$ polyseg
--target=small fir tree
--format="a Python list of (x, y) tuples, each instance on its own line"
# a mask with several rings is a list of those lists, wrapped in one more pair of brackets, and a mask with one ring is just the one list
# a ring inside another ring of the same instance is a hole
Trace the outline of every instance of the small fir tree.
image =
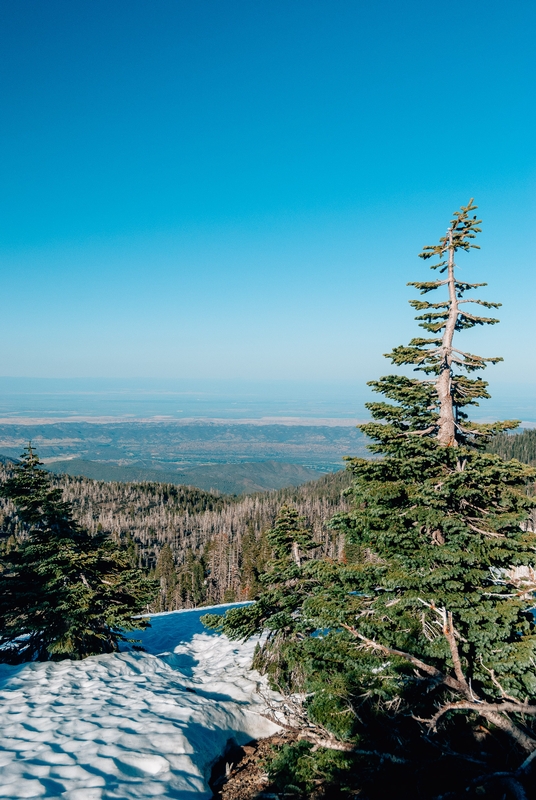
[(21, 457), (21, 461), (1, 488), (2, 495), (14, 503), (19, 517), (27, 529), (27, 535), (20, 540), (16, 547), (3, 555), (0, 577), (0, 660), (15, 663), (32, 660), (79, 659), (90, 655), (117, 650), (120, 642), (128, 640), (125, 631), (146, 628), (148, 621), (137, 618), (156, 594), (156, 585), (132, 564), (130, 554), (102, 532), (91, 535), (74, 521), (70, 504), (63, 501), (59, 490), (52, 488), (50, 478), (30, 445)]
[(255, 663), (257, 667), (264, 661), (269, 665), (274, 680), (287, 682), (287, 678), (281, 674), (281, 661), (273, 657), (280, 653), (280, 642), (290, 642), (314, 632), (314, 628), (307, 624), (302, 628), (296, 614), (308, 592), (307, 580), (303, 567), (310, 558), (311, 553), (317, 546), (296, 509), (288, 505), (283, 505), (273, 527), (263, 535), (273, 554), (264, 573), (259, 577), (260, 588), (254, 604), (229, 610), (225, 615), (209, 614), (202, 617), (202, 622), (208, 627), (221, 630), (232, 638), (247, 639), (264, 629), (268, 631), (266, 643), (256, 654)]

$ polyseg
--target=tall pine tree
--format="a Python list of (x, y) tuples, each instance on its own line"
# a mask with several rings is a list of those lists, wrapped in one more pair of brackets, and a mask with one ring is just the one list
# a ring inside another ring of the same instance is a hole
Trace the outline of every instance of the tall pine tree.
[(493, 308), (499, 304), (464, 297), (466, 292), (486, 284), (470, 284), (456, 279), (456, 252), (469, 250), (480, 228), (472, 201), (455, 214), (447, 232), (437, 245), (426, 247), (420, 257), (439, 259), (434, 265), (446, 278), (412, 284), (424, 294), (441, 289), (449, 295), (438, 303), (416, 300), (411, 304), (422, 313), (416, 318), (431, 337), (413, 339), (407, 347), (396, 347), (389, 356), (396, 365), (410, 365), (432, 377), (422, 380), (392, 375), (370, 384), (388, 400), (367, 404), (374, 421), (360, 427), (373, 441), (370, 449), (383, 457), (375, 461), (355, 459), (349, 464), (356, 478), (354, 511), (335, 522), (362, 551), (364, 595), (358, 613), (341, 622), (361, 646), (386, 659), (414, 666), (429, 703), (435, 704), (429, 725), (432, 729), (456, 714), (478, 717), (505, 732), (528, 753), (536, 748), (536, 740), (519, 720), (536, 712), (536, 707), (527, 698), (536, 696), (534, 669), (536, 635), (531, 608), (533, 604), (531, 586), (522, 586), (514, 568), (533, 564), (536, 536), (521, 529), (533, 504), (525, 488), (535, 471), (517, 461), (504, 462), (499, 456), (482, 451), (492, 434), (518, 425), (515, 421), (481, 425), (468, 420), (467, 408), (488, 395), (486, 382), (467, 376), (498, 360), (468, 353), (454, 347), (454, 333), (498, 321), (468, 311), (465, 302)]
[[(457, 750), (464, 769), (444, 771), (444, 786), (432, 788), (459, 787), (464, 775), (482, 773), (484, 784), (497, 765), (506, 770), (501, 778), (522, 798), (523, 775), (531, 762), (522, 760), (536, 751), (536, 732), (531, 721), (536, 715), (536, 632), (533, 613), (535, 587), (530, 577), (536, 550), (536, 536), (523, 525), (535, 504), (526, 491), (536, 472), (525, 464), (484, 451), (493, 434), (516, 427), (516, 421), (482, 425), (469, 420), (468, 409), (489, 396), (486, 382), (472, 374), (501, 359), (473, 354), (458, 348), (456, 335), (475, 327), (498, 322), (468, 309), (467, 304), (494, 309), (498, 304), (465, 296), (485, 283), (470, 284), (457, 279), (456, 256), (470, 250), (480, 229), (472, 201), (455, 214), (444, 237), (420, 254), (425, 261), (436, 256), (440, 278), (411, 284), (423, 293), (444, 292), (437, 304), (421, 299), (411, 302), (426, 333), (387, 355), (395, 365), (412, 366), (424, 378), (389, 375), (369, 384), (385, 399), (367, 404), (373, 420), (360, 428), (372, 441), (370, 448), (380, 459), (349, 459), (354, 478), (352, 511), (332, 519), (332, 527), (346, 534), (347, 563), (333, 564), (312, 559), (305, 562), (286, 642), (300, 631), (324, 631), (317, 638), (302, 637), (298, 653), (293, 643), (293, 663), (303, 663), (302, 675), (295, 688), (306, 692), (310, 718), (350, 743), (415, 762), (424, 795), (423, 762), (434, 763), (434, 752), (445, 765)], [(246, 636), (267, 626), (265, 616), (252, 608), (230, 614), (221, 627), (231, 636)], [(492, 753), (494, 743), (502, 738), (511, 744)], [(278, 602), (282, 613), (288, 600)], [(475, 758), (484, 748), (484, 760)], [(263, 594), (255, 604), (262, 608)]]
[(160, 590), (158, 598), (153, 605), (155, 611), (159, 612), (175, 610), (177, 603), (176, 593), (178, 580), (177, 571), (172, 549), (169, 543), (165, 543), (161, 550), (157, 560), (154, 576), (160, 583)]
[(52, 488), (50, 479), (30, 445), (10, 477), (0, 489), (2, 495), (14, 503), (19, 517), (28, 530), (16, 547), (3, 555), (0, 576), (0, 660), (15, 663), (32, 660), (78, 659), (90, 655), (117, 650), (120, 642), (128, 639), (124, 632), (147, 627), (147, 621), (135, 617), (144, 611), (156, 592), (156, 586), (132, 565), (130, 554), (102, 531), (92, 536), (74, 521), (70, 504), (63, 501), (59, 490)]
[(191, 548), (187, 548), (185, 559), (179, 570), (178, 577), (178, 591), (182, 607), (188, 608), (197, 606), (202, 603), (206, 596), (205, 569), (203, 561), (194, 554)]

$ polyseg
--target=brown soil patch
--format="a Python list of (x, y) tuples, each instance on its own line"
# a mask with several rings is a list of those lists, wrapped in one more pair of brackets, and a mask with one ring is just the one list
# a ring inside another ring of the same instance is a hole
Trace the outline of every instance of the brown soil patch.
[(296, 740), (295, 734), (282, 733), (258, 741), (254, 741), (245, 746), (232, 748), (227, 753), (215, 766), (212, 774), (211, 785), (214, 800), (278, 800), (281, 796), (271, 785), (262, 763), (273, 754), (272, 745), (281, 745)]

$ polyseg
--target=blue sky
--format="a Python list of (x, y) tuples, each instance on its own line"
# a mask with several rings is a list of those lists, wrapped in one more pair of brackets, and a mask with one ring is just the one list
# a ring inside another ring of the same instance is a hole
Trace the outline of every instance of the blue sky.
[(406, 282), (427, 278), (428, 268), (416, 255), (443, 234), (453, 211), (474, 195), (483, 219), (482, 250), (460, 261), (464, 278), (490, 282), (484, 296), (504, 302), (500, 327), (467, 333), (462, 348), (507, 359), (489, 375), (493, 385), (536, 385), (534, 232), (535, 200), (535, 3), (522, 0), (509, 4), (485, 0), (459, 5), (443, 2), (332, 0), (113, 0), (6, 0), (0, 7), (1, 164), (0, 223), (1, 332), (0, 376), (364, 382), (390, 370), (381, 354), (416, 334)]

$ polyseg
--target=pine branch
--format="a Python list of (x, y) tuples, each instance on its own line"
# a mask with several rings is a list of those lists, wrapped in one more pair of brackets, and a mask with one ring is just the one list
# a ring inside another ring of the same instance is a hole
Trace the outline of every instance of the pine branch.
[(472, 289), (484, 287), (488, 285), (487, 282), (479, 283), (469, 283), (460, 281), (455, 278), (455, 285), (456, 289), (457, 289), (463, 293)]
[(457, 304), (468, 303), (473, 303), (481, 305), (487, 308), (498, 308), (502, 307), (502, 303), (491, 302), (479, 300), (480, 299), (474, 299), (469, 298), (465, 299), (459, 299)]
[(438, 281), (415, 282), (411, 282), (406, 285), (412, 286), (420, 290), (421, 294), (425, 294), (438, 288), (446, 284), (448, 280), (436, 280)]
[(492, 318), (480, 317), (471, 314), (467, 312), (460, 312), (459, 315), (462, 318), (470, 320), (476, 324), (496, 324), (500, 322), (500, 320), (496, 318)]
[[(521, 714), (529, 716), (536, 716), (536, 705), (531, 705), (527, 703), (506, 701), (499, 703), (488, 703), (481, 701), (460, 701), (447, 703), (442, 706), (431, 719), (426, 721), (431, 728), (435, 729), (438, 721), (444, 714), (451, 710), (476, 710), (481, 716), (485, 712), (502, 714), (511, 713)], [(532, 744), (531, 751), (536, 747), (536, 740), (529, 738)]]
[[(430, 344), (435, 344), (440, 345), (442, 340), (436, 337), (432, 338), (415, 337), (410, 341), (409, 346), (415, 346), (419, 347)], [(439, 352), (439, 348), (437, 348), (436, 351)]]
[(445, 309), (449, 307), (447, 302), (436, 303), (434, 304), (427, 301), (415, 300), (410, 300), (409, 303), (411, 306), (417, 310), (434, 309)]

